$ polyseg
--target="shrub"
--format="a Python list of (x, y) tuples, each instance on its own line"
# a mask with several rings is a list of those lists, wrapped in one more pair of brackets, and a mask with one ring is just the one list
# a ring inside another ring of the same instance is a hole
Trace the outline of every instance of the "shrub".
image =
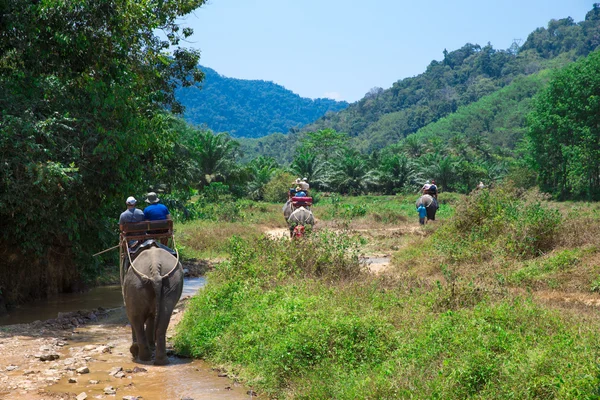
[(489, 190), (485, 189), (473, 193), (457, 206), (454, 218), (433, 236), (439, 250), (455, 260), (474, 258), (484, 258), (497, 252), (513, 257), (523, 259), (534, 257), (553, 249), (558, 239), (559, 231), (563, 220), (560, 212), (544, 203), (545, 197), (535, 193), (533, 195), (522, 192), (508, 184)]
[(288, 198), (288, 190), (292, 187), (295, 177), (291, 174), (287, 172), (280, 171), (265, 185), (264, 192), (264, 200), (268, 202), (277, 203), (284, 203)]

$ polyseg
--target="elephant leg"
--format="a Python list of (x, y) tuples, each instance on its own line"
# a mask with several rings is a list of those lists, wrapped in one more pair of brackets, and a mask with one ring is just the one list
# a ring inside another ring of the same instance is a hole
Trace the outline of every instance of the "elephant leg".
[(130, 351), (134, 359), (136, 359), (137, 358), (139, 353), (139, 349), (136, 336), (135, 333), (135, 329), (134, 331), (133, 325), (131, 325), (132, 339), (132, 344), (130, 347)]
[(145, 327), (145, 331), (148, 344), (151, 350), (155, 348), (155, 320), (154, 315), (152, 315), (146, 320)]
[(144, 322), (143, 317), (139, 316), (141, 317), (130, 318), (131, 323), (132, 327), (133, 333), (137, 339), (137, 343), (133, 343), (129, 350), (133, 356), (138, 358), (142, 361), (147, 361), (151, 360), (151, 352), (149, 348), (144, 328)]
[(179, 299), (176, 291), (165, 290), (166, 294), (162, 299), (161, 309), (159, 318), (155, 320), (156, 326), (156, 340), (155, 365), (165, 365), (169, 363), (166, 353), (166, 334), (172, 313)]
[(435, 220), (436, 209), (432, 207), (428, 207), (426, 211), (427, 213), (427, 219), (430, 220)]

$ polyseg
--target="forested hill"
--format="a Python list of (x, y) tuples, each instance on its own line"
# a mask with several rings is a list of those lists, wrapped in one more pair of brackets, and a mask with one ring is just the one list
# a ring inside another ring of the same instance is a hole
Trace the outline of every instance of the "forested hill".
[(516, 43), (508, 50), (497, 50), (491, 45), (466, 44), (462, 48), (449, 52), (444, 49), (442, 61), (432, 61), (423, 74), (397, 81), (389, 89), (373, 88), (364, 98), (338, 113), (330, 113), (303, 129), (309, 131), (330, 128), (349, 134), (357, 148), (366, 151), (380, 149), (401, 139), (427, 125), (456, 111), (459, 107), (467, 105), (510, 84), (515, 78), (532, 74), (549, 67), (561, 66), (593, 51), (600, 42), (600, 8), (596, 4), (583, 21), (576, 24), (571, 17), (549, 21), (547, 28), (537, 28), (520, 47)]
[(186, 108), (184, 116), (187, 121), (196, 125), (204, 125), (216, 132), (228, 132), (234, 137), (248, 137), (255, 138), (278, 132), (286, 133), (291, 129), (297, 129), (316, 120), (331, 111), (338, 111), (348, 107), (348, 102), (340, 102), (329, 99), (315, 99), (303, 98), (280, 85), (262, 80), (247, 80), (224, 77), (208, 67), (200, 66), (205, 75), (201, 90), (190, 87), (176, 90), (176, 97)]

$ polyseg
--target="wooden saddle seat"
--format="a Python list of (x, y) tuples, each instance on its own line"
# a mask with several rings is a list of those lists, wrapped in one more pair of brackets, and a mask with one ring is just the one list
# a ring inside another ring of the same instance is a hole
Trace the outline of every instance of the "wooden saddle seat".
[(145, 221), (134, 223), (127, 223), (123, 225), (123, 230), (121, 233), (121, 237), (125, 238), (129, 241), (133, 240), (144, 241), (150, 239), (173, 238), (173, 220), (158, 220), (156, 221)]
[(304, 207), (308, 207), (312, 206), (313, 202), (313, 201), (312, 197), (305, 197), (295, 196), (293, 197), (292, 198), (292, 204), (294, 208)]

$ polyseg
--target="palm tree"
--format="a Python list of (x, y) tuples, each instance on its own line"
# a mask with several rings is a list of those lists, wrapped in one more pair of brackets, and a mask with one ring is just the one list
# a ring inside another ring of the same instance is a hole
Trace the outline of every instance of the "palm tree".
[(424, 146), (419, 137), (415, 135), (408, 135), (404, 140), (400, 142), (404, 151), (411, 157), (416, 158), (422, 155), (424, 150)]
[(301, 178), (307, 178), (307, 180), (314, 189), (321, 189), (327, 184), (329, 176), (328, 169), (329, 163), (322, 161), (316, 153), (306, 150), (301, 150), (297, 154), (292, 163), (290, 168), (292, 172)]
[(386, 194), (392, 194), (397, 191), (405, 188), (409, 185), (417, 185), (421, 178), (415, 163), (404, 153), (399, 153), (397, 154), (387, 154), (382, 156), (377, 172), (378, 181), (383, 190)]
[(195, 131), (193, 135), (188, 136), (186, 144), (197, 166), (199, 176), (198, 180), (201, 187), (209, 184), (214, 181), (224, 182), (235, 168), (236, 160), (239, 156), (239, 150), (240, 144), (236, 141), (232, 140), (227, 133), (218, 133), (216, 135), (209, 131)]
[(367, 163), (358, 152), (351, 150), (347, 150), (337, 159), (333, 162), (333, 172), (331, 178), (332, 184), (336, 191), (341, 193), (358, 194), (365, 191), (371, 186), (376, 185), (376, 179), (374, 171), (369, 170)]
[(278, 168), (277, 162), (272, 157), (266, 157), (260, 156), (250, 162), (248, 166), (250, 178), (248, 185), (248, 193), (251, 198), (255, 200), (263, 200), (264, 196), (265, 187), (271, 180), (275, 174)]

